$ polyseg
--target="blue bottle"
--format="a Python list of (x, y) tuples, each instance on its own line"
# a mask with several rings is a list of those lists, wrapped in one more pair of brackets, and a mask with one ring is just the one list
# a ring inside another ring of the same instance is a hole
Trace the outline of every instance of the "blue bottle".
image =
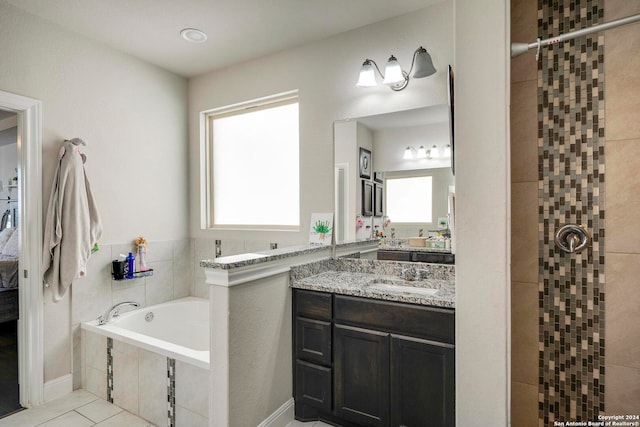
[(133, 252), (129, 252), (128, 256), (126, 257), (127, 269), (126, 276), (124, 276), (128, 279), (130, 279), (134, 278), (135, 267), (134, 264), (135, 258), (132, 253)]

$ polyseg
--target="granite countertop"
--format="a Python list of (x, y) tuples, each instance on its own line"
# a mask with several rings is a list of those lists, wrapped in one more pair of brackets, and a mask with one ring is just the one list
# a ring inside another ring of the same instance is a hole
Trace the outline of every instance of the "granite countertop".
[[(377, 299), (448, 308), (455, 308), (455, 295), (454, 266), (435, 264), (349, 259), (339, 259), (337, 260), (327, 260), (295, 267), (291, 270), (291, 286), (295, 288)], [(412, 276), (415, 280), (405, 280), (405, 276)], [(422, 278), (415, 275), (418, 270)]]
[[(323, 251), (331, 251), (331, 245), (300, 245), (265, 251), (220, 257), (213, 259), (201, 260), (200, 266), (204, 268), (219, 269), (230, 269), (239, 268), (261, 263)], [(339, 249), (358, 248), (358, 246), (368, 245), (375, 241), (375, 239), (348, 242), (342, 242), (335, 245)]]
[(417, 247), (405, 246), (401, 246), (381, 244), (379, 247), (380, 250), (395, 251), (409, 251), (422, 252), (441, 253), (450, 254), (452, 249), (437, 248)]

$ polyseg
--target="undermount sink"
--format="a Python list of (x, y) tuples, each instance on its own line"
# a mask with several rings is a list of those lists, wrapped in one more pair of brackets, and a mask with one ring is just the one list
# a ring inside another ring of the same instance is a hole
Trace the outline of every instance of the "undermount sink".
[(382, 280), (378, 281), (374, 281), (369, 284), (369, 287), (380, 290), (386, 291), (407, 292), (428, 296), (433, 295), (438, 292), (438, 289), (410, 286), (394, 284), (392, 280)]

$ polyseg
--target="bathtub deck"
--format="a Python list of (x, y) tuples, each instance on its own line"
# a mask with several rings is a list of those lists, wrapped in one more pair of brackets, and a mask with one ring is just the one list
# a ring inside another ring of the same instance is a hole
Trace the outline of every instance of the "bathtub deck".
[(87, 427), (91, 426), (108, 427), (154, 427), (151, 423), (128, 412), (84, 390), (78, 390), (68, 395), (35, 408), (28, 409), (0, 419), (0, 427)]

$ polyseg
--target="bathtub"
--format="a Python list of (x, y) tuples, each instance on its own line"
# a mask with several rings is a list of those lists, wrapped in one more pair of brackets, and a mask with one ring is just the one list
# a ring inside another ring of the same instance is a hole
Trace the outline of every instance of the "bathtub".
[(177, 360), (205, 369), (209, 370), (209, 300), (193, 297), (187, 297), (180, 299), (147, 307), (138, 308), (127, 312), (115, 318), (106, 325), (98, 326), (97, 321), (86, 322), (81, 325), (82, 329)]

